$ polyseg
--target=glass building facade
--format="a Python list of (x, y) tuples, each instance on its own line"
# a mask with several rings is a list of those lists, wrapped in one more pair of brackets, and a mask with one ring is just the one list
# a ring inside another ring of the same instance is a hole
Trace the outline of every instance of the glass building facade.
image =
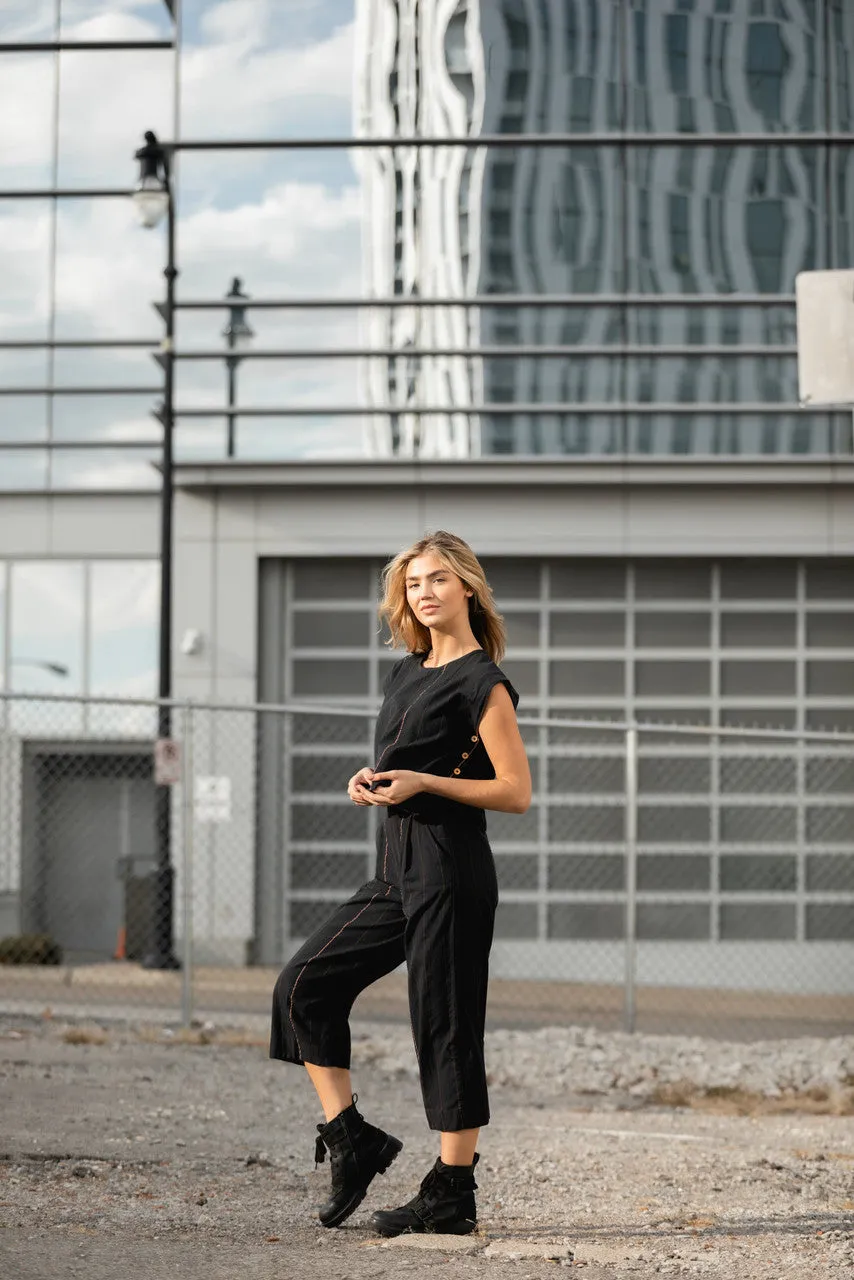
[[(164, 0), (10, 0), (0, 36), (0, 104), (7, 122), (0, 162), (0, 217), (6, 290), (0, 313), (0, 462), (4, 489), (156, 487), (157, 426), (150, 416), (163, 380), (152, 359), (162, 331), (151, 304), (163, 294), (164, 238), (138, 228), (127, 194), (136, 176), (132, 155), (147, 127), (178, 141), (360, 136), (472, 139), (485, 135), (573, 135), (575, 144), (461, 147), (179, 152), (177, 170), (179, 299), (218, 299), (238, 274), (250, 294), (330, 304), (250, 313), (259, 346), (283, 352), (280, 360), (240, 360), (237, 403), (267, 415), (239, 418), (237, 457), (259, 459), (421, 455), (838, 456), (852, 453), (851, 415), (797, 407), (794, 283), (798, 271), (853, 265), (854, 162), (845, 139), (854, 130), (854, 8), (844, 0), (396, 0), (327, 0), (289, 13), (270, 5), (250, 31), (213, 0), (186, 0), (181, 8)], [(209, 358), (177, 361), (178, 458), (224, 457), (226, 376), (221, 311), (180, 311), (177, 352), (206, 349)], [(396, 298), (400, 307), (336, 307), (336, 300)]]
[[(374, 161), (374, 185), (384, 184), (397, 226), (394, 241), (378, 242), (375, 222), (372, 266), (376, 292), (435, 293), (436, 262), (441, 259), (442, 291), (458, 297), (500, 295), (502, 304), (437, 310), (451, 340), (466, 317), (467, 335), (486, 354), (465, 363), (425, 359), (418, 382), (405, 347), (416, 345), (417, 310), (406, 313), (397, 336), (403, 354), (390, 362), (384, 403), (446, 404), (453, 377), (465, 383), (463, 402), (487, 411), (473, 416), (464, 440), (442, 428), (444, 417), (421, 423), (419, 437), (437, 454), (811, 455), (851, 454), (851, 415), (798, 409), (794, 282), (799, 271), (849, 266), (854, 262), (854, 162), (840, 135), (851, 133), (854, 105), (854, 8), (843, 0), (462, 0), (444, 34), (444, 62), (431, 41), (432, 6), (396, 4), (396, 42), (377, 42), (367, 47), (363, 132), (406, 129), (396, 103), (407, 83), (424, 133), (576, 135), (572, 145), (494, 146), (469, 165), (423, 152), (390, 169), (382, 156)], [(384, 437), (387, 452), (411, 450), (414, 428)], [(431, 199), (455, 224), (422, 226)], [(389, 6), (357, 6), (379, 33)], [(556, 304), (513, 305), (513, 295)], [(373, 258), (386, 253), (386, 271), (377, 271)]]

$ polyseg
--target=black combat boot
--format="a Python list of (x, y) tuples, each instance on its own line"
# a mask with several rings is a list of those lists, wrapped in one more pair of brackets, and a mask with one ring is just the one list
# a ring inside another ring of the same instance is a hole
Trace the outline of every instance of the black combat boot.
[(375, 1212), (370, 1222), (379, 1234), (390, 1237), (406, 1233), (433, 1233), (463, 1235), (473, 1231), (477, 1228), (474, 1170), (479, 1158), (476, 1153), (471, 1166), (447, 1166), (439, 1159), (422, 1182), (418, 1193), (409, 1203), (397, 1209)]
[(368, 1186), (377, 1173), (384, 1173), (402, 1149), (402, 1144), (398, 1139), (367, 1123), (356, 1109), (357, 1096), (354, 1094), (352, 1104), (331, 1121), (317, 1126), (319, 1135), (316, 1144), (316, 1162), (321, 1163), (325, 1158), (325, 1148), (329, 1149), (331, 1164), (331, 1197), (319, 1210), (319, 1221), (327, 1228), (336, 1227), (349, 1217), (364, 1199)]

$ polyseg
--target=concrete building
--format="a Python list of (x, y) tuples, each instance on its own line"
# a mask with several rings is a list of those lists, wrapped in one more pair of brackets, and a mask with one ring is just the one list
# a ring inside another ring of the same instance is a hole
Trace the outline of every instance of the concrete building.
[[(371, 413), (372, 455), (356, 461), (185, 461), (178, 467), (175, 533), (175, 691), (202, 703), (297, 702), (318, 707), (310, 727), (271, 740), (244, 711), (209, 718), (195, 743), (195, 772), (232, 778), (232, 821), (204, 830), (193, 884), (200, 959), (273, 963), (372, 865), (371, 819), (348, 806), (340, 778), (371, 754), (368, 717), (339, 733), (322, 708), (374, 706), (388, 660), (373, 614), (380, 568), (389, 555), (430, 527), (458, 530), (484, 558), (510, 630), (507, 669), (528, 715), (854, 731), (854, 529), (850, 416), (797, 409), (793, 290), (796, 270), (852, 264), (848, 150), (784, 135), (850, 131), (854, 24), (840, 2), (745, 6), (700, 0), (689, 10), (672, 0), (573, 3), (427, 6), (402, 2), (359, 6), (358, 21), (373, 23), (356, 74), (378, 95), (386, 70), (409, 77), (405, 99), (358, 118), (359, 128), (458, 132), (634, 130), (669, 134), (663, 146), (604, 143), (570, 152), (489, 153), (481, 174), (448, 169), (361, 162), (375, 239), (368, 245), (366, 295), (575, 294), (555, 309), (480, 307), (467, 326), (424, 307), (365, 322), (377, 345), (574, 345), (579, 353), (558, 359), (429, 357), (406, 373), (405, 357), (375, 362), (368, 403)], [(638, 840), (640, 981), (850, 992), (854, 904), (851, 770), (818, 746), (764, 739), (732, 749), (667, 738), (641, 742)], [(489, 819), (502, 885), (495, 972), (610, 982), (623, 971), (626, 892), (621, 737), (530, 731), (536, 797), (526, 817)], [(157, 492), (29, 492), (5, 497), (0, 512), (0, 552), (6, 571), (6, 687), (45, 687), (49, 677), (17, 660), (74, 656), (75, 690), (99, 689), (95, 604), (104, 564), (149, 574), (157, 556)], [(34, 652), (15, 599), (42, 572), (50, 602), (59, 570), (80, 584), (72, 649)], [(4, 835), (5, 918), (21, 919), (22, 843)], [(72, 738), (84, 729), (41, 721), (8, 734), (6, 750), (19, 761), (27, 739)], [(447, 238), (467, 215), (468, 255), (450, 256)], [(768, 142), (722, 146), (720, 133), (768, 133)], [(456, 410), (425, 425), (413, 407), (430, 402)], [(3, 783), (11, 804), (21, 786), (10, 754)], [(477, 404), (527, 407), (508, 413), (466, 414)], [(181, 653), (179, 639), (190, 629), (201, 636), (196, 653)], [(108, 674), (110, 693), (128, 687)]]

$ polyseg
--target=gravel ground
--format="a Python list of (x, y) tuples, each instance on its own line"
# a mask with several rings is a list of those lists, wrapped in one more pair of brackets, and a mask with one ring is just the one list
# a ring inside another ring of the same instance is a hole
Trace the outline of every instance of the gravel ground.
[(854, 1277), (854, 1037), (730, 1044), (702, 1039), (624, 1034), (573, 1027), (491, 1032), (488, 1041), (494, 1121), (482, 1136), (478, 1169), (480, 1233), (470, 1238), (408, 1237), (384, 1243), (367, 1226), (372, 1209), (407, 1200), (435, 1157), (436, 1141), (424, 1125), (408, 1027), (354, 1023), (354, 1065), (361, 1111), (404, 1139), (405, 1151), (342, 1230), (322, 1231), (313, 1216), (328, 1184), (328, 1165), (313, 1167), (317, 1107), (303, 1072), (268, 1060), (263, 1023), (242, 1029), (208, 1026), (189, 1033), (158, 1027), (84, 1024), (0, 1016), (0, 1275), (15, 1280), (73, 1277), (109, 1280), (129, 1272), (148, 1279), (179, 1274), (185, 1280), (231, 1280), (237, 1273), (262, 1280), (356, 1280), (426, 1274), (440, 1264), (450, 1276), (540, 1280), (560, 1266), (578, 1268), (588, 1280), (699, 1275), (715, 1279)]

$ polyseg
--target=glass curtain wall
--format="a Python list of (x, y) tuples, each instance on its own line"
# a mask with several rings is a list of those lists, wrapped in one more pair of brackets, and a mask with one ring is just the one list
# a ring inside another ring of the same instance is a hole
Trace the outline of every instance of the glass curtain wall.
[[(0, 483), (3, 489), (156, 487), (157, 425), (150, 417), (163, 381), (151, 358), (163, 330), (150, 304), (163, 295), (163, 231), (142, 232), (126, 196), (135, 176), (132, 154), (145, 129), (190, 139), (442, 135), (573, 132), (592, 136), (591, 146), (459, 148), (181, 153), (178, 220), (179, 298), (219, 298), (238, 275), (250, 295), (328, 301), (328, 307), (250, 313), (259, 348), (288, 352), (279, 359), (241, 359), (237, 404), (264, 408), (270, 416), (237, 418), (239, 459), (414, 454), (783, 456), (851, 454), (851, 416), (797, 408), (794, 279), (800, 269), (854, 266), (854, 159), (834, 138), (854, 130), (854, 5), (840, 0), (471, 0), (439, 5), (417, 0), (323, 0), (309, 6), (264, 6), (250, 30), (215, 0), (186, 0), (179, 44), (169, 0), (6, 0), (0, 34), (0, 106), (5, 124), (0, 167), (0, 227), (4, 272), (0, 324)], [(176, 400), (178, 459), (225, 457), (226, 423), (222, 312), (181, 311), (176, 346), (206, 348), (213, 358), (177, 361)], [(336, 306), (341, 299), (405, 293), (413, 305), (395, 310)], [(513, 295), (566, 299), (546, 308), (512, 304)], [(496, 293), (511, 305), (461, 305)], [(432, 294), (454, 305), (421, 306)], [(419, 404), (439, 407), (431, 424)], [(661, 140), (625, 141), (634, 132)]]
[[(851, 416), (798, 409), (794, 285), (798, 271), (854, 266), (854, 163), (850, 148), (807, 137), (849, 132), (854, 112), (850, 67), (854, 58), (854, 6), (844, 0), (502, 0), (480, 5), (479, 18), (488, 71), (483, 127), (486, 133), (567, 132), (598, 135), (595, 145), (490, 150), (484, 173), (480, 294), (576, 294), (572, 306), (481, 308), (481, 344), (562, 345), (578, 349), (559, 358), (484, 358), (484, 399), (488, 404), (573, 405), (572, 410), (494, 413), (481, 421), (485, 453), (716, 455), (830, 454), (851, 451)], [(661, 134), (661, 144), (608, 141), (607, 134)]]
[[(158, 426), (150, 417), (163, 380), (150, 354), (159, 342), (159, 321), (150, 304), (162, 294), (163, 236), (141, 233), (128, 194), (135, 180), (133, 154), (146, 128), (172, 135), (175, 74), (174, 23), (167, 0), (140, 0), (132, 5), (90, 0), (6, 0), (0, 25), (0, 110), (3, 120), (3, 145), (0, 149), (0, 256), (4, 265), (0, 320), (0, 488), (7, 490), (155, 487)], [(139, 439), (153, 441), (148, 450), (120, 447)]]

